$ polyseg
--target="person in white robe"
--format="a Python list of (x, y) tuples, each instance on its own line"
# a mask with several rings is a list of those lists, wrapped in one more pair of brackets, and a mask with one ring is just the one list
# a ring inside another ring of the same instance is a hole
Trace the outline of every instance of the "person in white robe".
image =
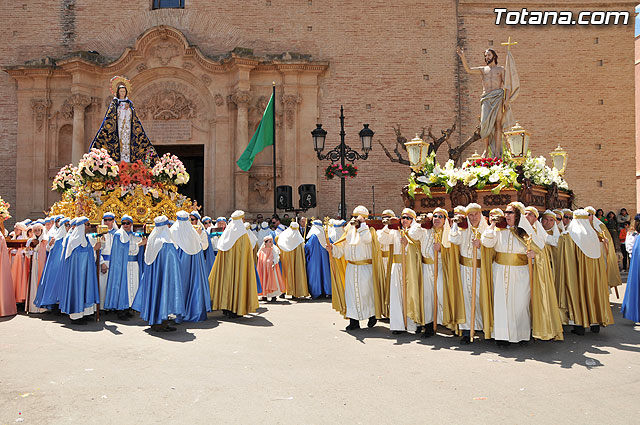
[[(405, 258), (408, 251), (408, 241), (406, 237), (402, 235), (400, 230), (388, 229), (380, 233), (379, 239), (382, 246), (387, 245), (393, 245), (393, 252), (389, 258), (392, 262), (390, 275), (388, 278), (390, 281), (389, 308), (390, 320), (390, 330), (396, 335), (406, 331), (416, 332), (419, 323), (416, 323), (407, 310), (406, 327), (404, 319), (405, 315), (404, 309), (403, 286), (403, 265), (401, 260), (403, 249), (405, 252)], [(401, 224), (402, 230), (406, 231), (409, 235), (414, 235), (420, 231), (420, 225), (416, 223), (416, 213), (412, 209), (406, 208), (402, 211), (401, 218)]]
[(345, 330), (353, 330), (360, 329), (359, 320), (368, 320), (367, 327), (372, 328), (376, 325), (375, 308), (373, 267), (372, 252), (372, 235), (364, 219), (370, 215), (367, 207), (359, 206), (353, 210), (353, 218), (347, 227), (343, 242), (333, 245), (327, 244), (328, 253), (336, 258), (344, 258), (347, 264), (345, 274), (345, 286), (346, 316), (351, 321)]
[[(460, 274), (465, 306), (466, 320), (464, 324), (460, 324), (458, 328), (462, 330), (461, 344), (465, 345), (470, 343), (470, 335), (471, 323), (473, 323), (476, 331), (483, 329), (482, 312), (480, 305), (481, 259), (481, 245), (480, 236), (489, 226), (482, 214), (481, 206), (476, 203), (470, 203), (465, 209), (465, 215), (453, 223), (449, 237), (450, 242), (459, 246), (460, 252)], [(476, 250), (476, 279), (475, 302), (475, 320), (471, 319), (472, 300), (473, 258), (473, 250)], [(459, 224), (461, 219), (467, 222), (466, 228), (462, 228)]]
[(103, 213), (102, 224), (107, 226), (108, 230), (108, 233), (102, 236), (100, 240), (101, 244), (100, 257), (100, 273), (99, 280), (100, 302), (100, 309), (104, 311), (104, 301), (106, 298), (106, 294), (108, 278), (108, 272), (109, 268), (112, 244), (114, 235), (118, 229), (117, 225), (115, 223), (115, 214), (111, 212)]
[(499, 346), (506, 346), (514, 342), (525, 342), (530, 340), (531, 330), (530, 299), (531, 295), (530, 286), (530, 280), (527, 257), (533, 259), (535, 255), (521, 240), (531, 236), (534, 232), (530, 224), (526, 219), (524, 206), (519, 202), (512, 202), (506, 207), (505, 216), (507, 224), (507, 229), (497, 229), (495, 220), (483, 233), (480, 239), (483, 245), (496, 251), (496, 255), (493, 263), (492, 270), (494, 294), (493, 298), (494, 318), (494, 324), (491, 337), (495, 339)]

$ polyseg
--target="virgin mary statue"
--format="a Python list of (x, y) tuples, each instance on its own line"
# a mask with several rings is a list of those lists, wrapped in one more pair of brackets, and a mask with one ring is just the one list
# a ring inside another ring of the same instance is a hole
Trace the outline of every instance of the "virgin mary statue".
[(141, 160), (149, 165), (157, 159), (157, 153), (146, 134), (136, 113), (132, 102), (127, 98), (131, 88), (130, 80), (120, 76), (116, 76), (111, 79), (111, 91), (114, 97), (109, 106), (99, 129), (91, 144), (91, 148), (105, 148), (114, 161), (134, 162)]

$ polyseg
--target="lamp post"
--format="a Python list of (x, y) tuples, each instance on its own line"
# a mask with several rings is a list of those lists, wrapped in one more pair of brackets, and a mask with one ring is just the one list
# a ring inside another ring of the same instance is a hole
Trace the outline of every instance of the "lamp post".
[[(322, 124), (316, 124), (316, 128), (311, 132), (313, 139), (315, 151), (319, 160), (330, 160), (332, 164), (339, 160), (343, 169), (345, 165), (345, 160), (353, 163), (357, 160), (367, 160), (368, 154), (372, 147), (372, 140), (374, 133), (368, 126), (370, 124), (364, 124), (362, 129), (359, 133), (363, 154), (358, 153), (345, 144), (345, 138), (343, 106), (341, 104), (340, 113), (340, 126), (341, 124), (340, 137), (341, 141), (339, 145), (334, 148), (323, 155), (324, 147), (327, 131), (322, 128)], [(341, 205), (340, 209), (341, 219), (346, 219), (345, 182), (345, 176), (341, 174)]]

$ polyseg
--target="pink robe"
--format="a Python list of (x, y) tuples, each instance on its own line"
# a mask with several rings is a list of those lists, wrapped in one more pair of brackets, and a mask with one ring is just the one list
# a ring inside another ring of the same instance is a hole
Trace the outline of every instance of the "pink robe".
[[(14, 286), (15, 296), (15, 300), (18, 304), (24, 302), (26, 298), (27, 287), (29, 283), (30, 265), (30, 259), (25, 256), (25, 248), (18, 248), (15, 254), (11, 254), (11, 272)], [(25, 238), (24, 243), (26, 244), (27, 240)]]
[(10, 258), (4, 235), (0, 234), (0, 317), (14, 315), (17, 313), (14, 288), (11, 273), (11, 269)]
[(258, 296), (276, 297), (285, 292), (286, 288), (284, 283), (279, 264), (274, 264), (273, 259), (273, 253), (272, 248), (263, 247), (258, 253), (258, 258), (257, 269), (262, 287), (262, 293)]

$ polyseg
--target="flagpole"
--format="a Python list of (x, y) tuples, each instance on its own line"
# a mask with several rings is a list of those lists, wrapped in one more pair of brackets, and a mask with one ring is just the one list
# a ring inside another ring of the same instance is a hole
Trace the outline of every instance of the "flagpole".
[(274, 195), (273, 214), (276, 214), (277, 197), (276, 188), (277, 187), (276, 180), (276, 121), (275, 117), (276, 111), (275, 85), (277, 84), (273, 80), (272, 86), (273, 92), (272, 90), (273, 112), (273, 145), (273, 191)]

